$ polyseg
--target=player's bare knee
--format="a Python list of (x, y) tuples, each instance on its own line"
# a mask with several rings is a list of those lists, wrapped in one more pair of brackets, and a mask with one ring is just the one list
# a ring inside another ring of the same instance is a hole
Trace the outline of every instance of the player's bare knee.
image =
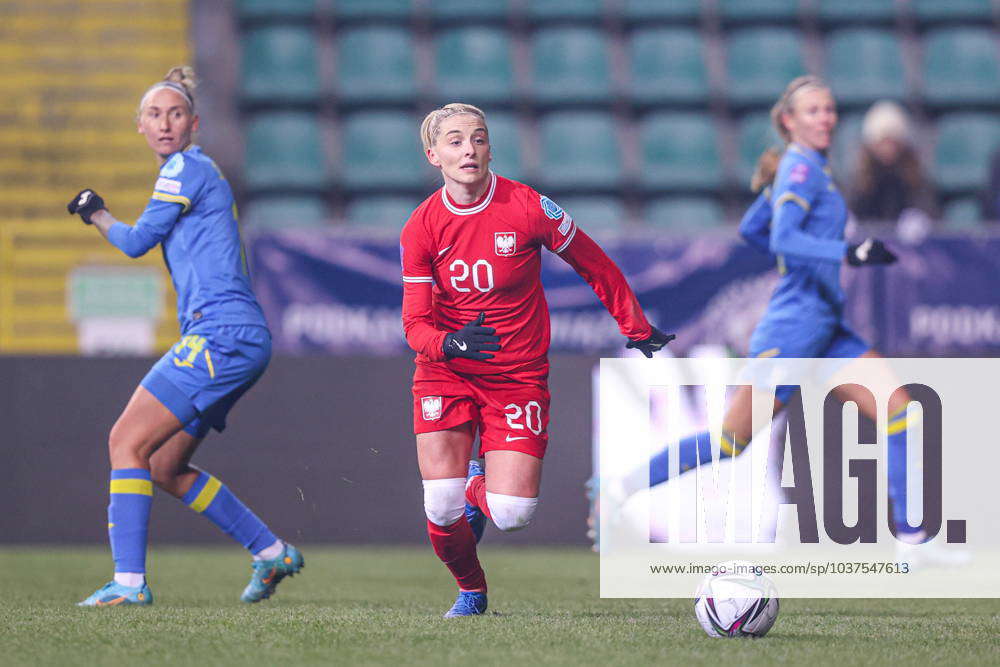
[(529, 498), (486, 492), (487, 503), (493, 522), (498, 529), (504, 532), (509, 532), (523, 529), (532, 521), (538, 502), (538, 497)]
[(427, 518), (431, 523), (442, 527), (452, 525), (463, 516), (465, 505), (465, 478), (449, 478), (451, 479), (423, 480), (424, 494), (424, 507)]

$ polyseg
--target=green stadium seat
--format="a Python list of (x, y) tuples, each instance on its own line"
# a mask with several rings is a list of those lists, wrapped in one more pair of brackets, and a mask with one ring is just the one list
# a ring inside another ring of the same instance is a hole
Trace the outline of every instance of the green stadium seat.
[(701, 15), (701, 0), (624, 0), (623, 14), (626, 19), (632, 22), (661, 21), (696, 21)]
[(334, 0), (334, 15), (338, 20), (404, 20), (409, 19), (413, 10), (414, 0)]
[(984, 189), (988, 182), (990, 161), (994, 152), (1000, 145), (1000, 124), (993, 114), (955, 113), (941, 118), (938, 123), (938, 135), (935, 153), (934, 175), (940, 188), (948, 192), (976, 192)]
[(622, 175), (622, 157), (616, 122), (610, 114), (598, 112), (570, 112), (552, 112), (542, 118), (539, 123), (540, 143), (540, 178), (546, 186), (553, 189), (566, 188), (598, 188), (611, 189), (619, 185)]
[(470, 20), (502, 20), (510, 14), (510, 0), (435, 0), (429, 3), (431, 18), (437, 21), (459, 21), (464, 22)]
[(336, 35), (337, 51), (337, 75), (335, 91), (338, 97), (349, 102), (402, 102), (412, 100), (416, 93), (413, 37), (411, 31), (401, 28), (389, 26), (366, 26), (342, 31)]
[(316, 7), (316, 0), (239, 0), (237, 8), (238, 17), (242, 20), (263, 20), (272, 21), (277, 20), (310, 19), (315, 15)]
[(627, 215), (623, 202), (618, 197), (602, 196), (567, 196), (555, 198), (556, 203), (563, 207), (588, 234), (592, 232), (617, 231), (626, 227)]
[(312, 228), (325, 226), (329, 218), (323, 198), (316, 196), (279, 195), (253, 199), (249, 204), (245, 219), (248, 226), (259, 229), (277, 229)]
[(687, 113), (654, 113), (639, 122), (639, 143), (642, 162), (639, 180), (642, 186), (652, 190), (712, 189), (721, 187), (723, 178), (721, 161), (717, 145), (717, 135), (712, 120), (703, 114)]
[(418, 188), (430, 182), (432, 168), (423, 156), (423, 149), (419, 139), (419, 121), (405, 112), (383, 111), (365, 111), (348, 116), (340, 128), (341, 147), (339, 176), (342, 182), (352, 189), (360, 190), (379, 188)]
[(699, 33), (696, 29), (674, 28), (637, 29), (633, 34), (629, 43), (631, 74), (630, 97), (637, 102), (647, 104), (678, 103), (701, 103), (707, 101), (709, 93), (708, 75), (704, 57), (704, 47)]
[(256, 114), (251, 118), (246, 134), (246, 144), (244, 166), (245, 181), (250, 189), (275, 190), (287, 188), (322, 189), (327, 183), (326, 160), (318, 118), (312, 113), (288, 111), (276, 111)]
[(347, 206), (345, 212), (345, 220), (350, 225), (356, 227), (379, 228), (399, 232), (412, 213), (422, 202), (421, 198), (400, 196), (369, 196), (352, 199)]
[(983, 217), (979, 200), (974, 197), (964, 197), (953, 200), (944, 206), (942, 218), (946, 229), (953, 230), (974, 230), (982, 228)]
[(317, 41), (313, 28), (288, 25), (255, 28), (245, 33), (242, 38), (242, 61), (241, 90), (243, 99), (250, 103), (300, 103), (317, 101), (320, 94), (320, 85), (317, 58)]
[(601, 17), (603, 9), (603, 0), (532, 0), (527, 3), (526, 11), (529, 18), (536, 20), (561, 19), (583, 19), (596, 21)]
[(491, 168), (499, 175), (515, 180), (522, 180), (524, 174), (520, 123), (515, 113), (507, 112), (487, 112), (487, 121), (493, 158)]
[(466, 101), (470, 103), (487, 105), (511, 100), (514, 84), (512, 49), (507, 31), (486, 27), (464, 27), (441, 32), (435, 39), (436, 88), (441, 99)]
[(993, 31), (985, 28), (967, 28), (958, 27), (938, 29), (927, 33), (924, 43), (924, 95), (926, 103), (937, 106), (959, 106), (978, 103), (995, 104), (1000, 98), (1000, 68), (998, 64), (996, 39)]
[(992, 20), (994, 14), (991, 0), (911, 0), (914, 14), (918, 22), (923, 24), (947, 21), (970, 21), (988, 22)]
[(722, 206), (715, 199), (702, 197), (665, 197), (655, 199), (648, 203), (645, 210), (645, 220), (648, 225), (663, 228), (690, 230), (702, 230), (725, 227), (726, 221)]
[(770, 22), (780, 21), (787, 22), (795, 22), (798, 18), (801, 6), (800, 0), (719, 0), (718, 9), (721, 18), (727, 22), (765, 21)]
[(896, 11), (895, 0), (819, 0), (818, 17), (823, 23), (859, 23), (866, 24), (890, 22), (894, 20)]
[(801, 37), (797, 30), (777, 28), (750, 28), (731, 32), (727, 50), (728, 90), (731, 102), (738, 106), (771, 105), (780, 95), (789, 82), (794, 78), (805, 73)]
[(905, 75), (899, 42), (891, 31), (869, 28), (839, 30), (829, 35), (826, 48), (826, 79), (832, 88), (839, 104), (870, 104), (879, 99), (889, 98), (902, 99), (905, 95)]
[(539, 30), (535, 36), (533, 46), (533, 95), (538, 103), (549, 104), (607, 101), (611, 94), (611, 77), (607, 44), (603, 33), (595, 29), (580, 27), (559, 27)]
[(740, 188), (748, 191), (750, 187), (750, 181), (760, 155), (767, 149), (771, 147), (783, 150), (783, 143), (772, 123), (768, 112), (760, 112), (747, 115), (740, 122), (738, 133), (738, 158), (736, 179)]

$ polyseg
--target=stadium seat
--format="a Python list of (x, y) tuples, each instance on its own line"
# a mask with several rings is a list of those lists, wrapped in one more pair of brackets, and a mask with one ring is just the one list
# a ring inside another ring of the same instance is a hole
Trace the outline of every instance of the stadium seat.
[(718, 10), (722, 19), (727, 22), (738, 22), (761, 21), (773, 22), (777, 21), (788, 22), (795, 22), (798, 18), (801, 4), (800, 0), (718, 0)]
[(516, 115), (509, 112), (487, 112), (487, 122), (489, 129), (491, 148), (493, 159), (490, 166), (497, 174), (515, 180), (521, 180), (524, 175), (520, 124)]
[(544, 116), (539, 123), (540, 143), (540, 179), (547, 188), (597, 188), (612, 189), (618, 184), (622, 176), (622, 158), (616, 123), (611, 115), (599, 112), (555, 112)]
[(783, 143), (772, 123), (768, 112), (760, 112), (747, 115), (742, 119), (739, 126), (738, 147), (738, 158), (736, 178), (739, 186), (742, 190), (749, 190), (751, 178), (758, 159), (765, 149), (772, 147), (783, 149)]
[(682, 103), (700, 103), (706, 101), (709, 93), (708, 76), (700, 34), (696, 29), (674, 28), (636, 29), (629, 42), (629, 51), (631, 68), (630, 97), (636, 102), (647, 104)]
[(318, 120), (315, 114), (289, 111), (277, 111), (257, 114), (251, 118), (246, 134), (246, 146), (244, 166), (245, 180), (250, 189), (273, 190), (288, 188), (321, 189), (326, 185), (327, 177), (325, 154)]
[(988, 22), (992, 20), (994, 14), (991, 0), (911, 0), (914, 14), (918, 22), (922, 24), (946, 21), (969, 21)]
[(1000, 145), (1000, 125), (993, 114), (956, 113), (941, 118), (938, 123), (938, 135), (935, 153), (934, 174), (940, 189), (951, 192), (971, 192), (980, 191), (987, 186), (990, 161), (994, 152)]
[(402, 102), (412, 100), (416, 93), (413, 37), (410, 30), (389, 26), (366, 26), (342, 31), (336, 35), (337, 51), (337, 75), (335, 93), (340, 99), (350, 102)]
[(391, 19), (404, 20), (409, 18), (413, 10), (414, 0), (334, 0), (334, 16), (341, 20), (386, 20)]
[(536, 33), (533, 45), (533, 95), (538, 102), (545, 104), (570, 104), (580, 102), (597, 102), (609, 100), (611, 92), (611, 80), (607, 46), (603, 32), (594, 29), (579, 27), (544, 28)]
[(563, 207), (583, 229), (589, 233), (593, 232), (614, 231), (623, 229), (626, 225), (626, 209), (620, 198), (607, 196), (569, 196), (555, 198), (556, 203)]
[(819, 0), (818, 16), (821, 21), (827, 23), (860, 23), (865, 24), (893, 22), (895, 15), (895, 0)]
[(937, 29), (926, 34), (924, 45), (924, 95), (926, 103), (938, 106), (959, 106), (978, 103), (995, 104), (1000, 98), (1000, 68), (998, 64), (996, 40), (992, 30), (984, 28), (965, 28), (958, 27)]
[(902, 99), (905, 95), (905, 73), (899, 43), (892, 31), (868, 28), (835, 31), (829, 36), (826, 47), (826, 79), (832, 87), (838, 103), (843, 104), (870, 104), (879, 99), (888, 98)]
[(340, 143), (341, 147), (339, 176), (343, 183), (354, 189), (395, 188), (420, 187), (430, 181), (432, 167), (426, 162), (420, 142), (418, 120), (405, 112), (381, 111), (367, 111), (351, 115), (343, 122), (340, 132)]
[(716, 139), (716, 132), (712, 121), (703, 114), (687, 113), (657, 113), (644, 118), (639, 125), (639, 148), (642, 161), (639, 180), (642, 186), (652, 190), (680, 190), (692, 188), (712, 189), (722, 186), (722, 167)]
[(601, 17), (603, 6), (602, 0), (531, 0), (526, 7), (528, 17), (534, 20), (563, 19), (583, 19), (595, 21)]
[(510, 14), (510, 0), (435, 0), (429, 3), (430, 15), (433, 20), (440, 22), (467, 22), (471, 20), (480, 21), (502, 21)]
[(316, 0), (239, 0), (237, 7), (238, 16), (242, 20), (265, 20), (269, 21), (299, 19), (308, 19), (315, 15), (316, 7)]
[(398, 232), (403, 226), (411, 214), (421, 202), (422, 198), (399, 196), (367, 196), (353, 199), (346, 207), (345, 219), (348, 224), (355, 227), (380, 228)]
[(688, 230), (716, 228), (724, 226), (726, 222), (723, 210), (719, 203), (714, 199), (701, 197), (665, 197), (655, 199), (649, 202), (645, 210), (645, 219), (647, 224), (656, 227)]
[(317, 101), (320, 94), (320, 86), (317, 59), (317, 40), (312, 27), (285, 25), (254, 28), (242, 36), (242, 59), (241, 88), (243, 99), (250, 103), (300, 103)]
[(245, 218), (247, 225), (259, 229), (288, 229), (324, 226), (329, 218), (323, 199), (318, 196), (301, 196), (280, 195), (254, 199), (250, 202)]
[(489, 27), (465, 27), (443, 31), (435, 37), (435, 84), (440, 98), (450, 100), (465, 100), (474, 104), (493, 104), (511, 100), (514, 86), (511, 43), (507, 32)]
[(738, 106), (770, 105), (778, 98), (790, 80), (805, 73), (801, 38), (797, 30), (775, 28), (752, 28), (732, 32), (727, 49), (728, 91), (731, 101)]
[(944, 206), (942, 218), (946, 229), (953, 230), (973, 230), (982, 228), (982, 215), (980, 202), (974, 197), (964, 197), (953, 200)]
[(696, 20), (700, 17), (701, 9), (701, 0), (671, 0), (667, 3), (663, 0), (624, 0), (623, 15), (628, 21), (642, 23), (652, 20), (659, 21), (677, 20), (692, 21)]

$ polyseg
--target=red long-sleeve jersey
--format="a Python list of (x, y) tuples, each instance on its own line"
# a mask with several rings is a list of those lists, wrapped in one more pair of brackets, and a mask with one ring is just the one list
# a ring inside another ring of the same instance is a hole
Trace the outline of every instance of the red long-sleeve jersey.
[(495, 328), (502, 348), (493, 359), (482, 361), (460, 358), (447, 358), (448, 366), (458, 372), (474, 374), (504, 373), (545, 361), (550, 342), (550, 319), (540, 277), (542, 246), (562, 257), (590, 284), (625, 336), (636, 341), (649, 337), (652, 331), (635, 296), (618, 267), (575, 223), (570, 215), (552, 201), (526, 185), (491, 174), (489, 187), (480, 200), (464, 207), (455, 203), (443, 187), (418, 206), (405, 225), (401, 235), (402, 270), (404, 287), (402, 321), (408, 344), (418, 353), (417, 362), (446, 361), (442, 348), (444, 337), (485, 312), (485, 324)]

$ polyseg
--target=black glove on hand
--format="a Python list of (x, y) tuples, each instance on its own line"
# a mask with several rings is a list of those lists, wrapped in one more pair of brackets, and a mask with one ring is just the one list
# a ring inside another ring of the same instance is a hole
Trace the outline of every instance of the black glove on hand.
[(652, 358), (653, 354), (661, 349), (676, 337), (674, 334), (665, 334), (655, 327), (651, 327), (652, 331), (651, 335), (647, 338), (642, 340), (636, 341), (631, 340), (626, 344), (626, 348), (639, 350), (648, 358)]
[(85, 189), (76, 195), (67, 205), (67, 209), (70, 214), (79, 214), (85, 224), (92, 224), (91, 216), (98, 211), (105, 208), (104, 200), (94, 191), (90, 189)]
[(499, 337), (495, 335), (495, 328), (484, 326), (485, 313), (481, 312), (475, 320), (467, 324), (457, 331), (446, 335), (443, 345), (443, 351), (447, 357), (459, 357), (480, 360), (492, 359), (494, 355), (483, 350), (500, 351)]
[(869, 238), (859, 244), (855, 244), (848, 247), (846, 257), (849, 264), (853, 266), (872, 265), (884, 265), (893, 263), (897, 261), (896, 255), (886, 248), (884, 244), (878, 239)]

